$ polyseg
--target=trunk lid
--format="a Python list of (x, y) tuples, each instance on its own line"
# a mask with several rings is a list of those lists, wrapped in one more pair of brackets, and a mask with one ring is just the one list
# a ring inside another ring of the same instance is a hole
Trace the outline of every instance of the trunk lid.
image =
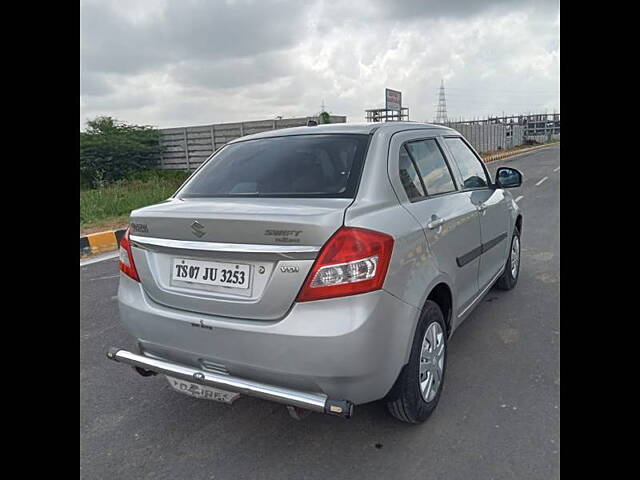
[[(144, 290), (153, 301), (166, 306), (198, 313), (256, 320), (276, 320), (283, 317), (292, 305), (320, 248), (343, 223), (345, 209), (353, 202), (347, 198), (183, 198), (174, 199), (132, 212), (130, 219), (133, 258)], [(202, 272), (208, 267), (219, 283), (230, 272), (246, 272), (246, 282), (243, 275), (242, 289), (233, 284), (208, 283), (202, 279)], [(197, 266), (201, 268), (194, 277), (176, 278), (180, 269), (191, 268), (190, 275)]]

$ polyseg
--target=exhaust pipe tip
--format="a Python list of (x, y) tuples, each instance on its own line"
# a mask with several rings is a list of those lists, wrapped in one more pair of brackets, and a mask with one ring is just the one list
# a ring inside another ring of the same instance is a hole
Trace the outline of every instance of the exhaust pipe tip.
[(325, 405), (324, 409), (325, 413), (342, 417), (348, 419), (353, 416), (354, 406), (353, 402), (346, 400), (335, 400), (327, 399)]
[(311, 414), (313, 412), (310, 410), (306, 409), (289, 405), (286, 406), (288, 412), (291, 417), (292, 418), (299, 421), (305, 418)]
[(139, 374), (144, 377), (154, 376), (157, 375), (157, 372), (150, 370), (145, 369), (137, 366), (133, 366), (134, 370)]

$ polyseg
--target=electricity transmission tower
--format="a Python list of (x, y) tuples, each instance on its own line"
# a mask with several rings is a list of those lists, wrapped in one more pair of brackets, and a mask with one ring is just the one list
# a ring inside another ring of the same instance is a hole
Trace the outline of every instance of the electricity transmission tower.
[(438, 104), (435, 118), (434, 123), (447, 123), (448, 121), (447, 115), (447, 111), (444, 86), (442, 79), (441, 84), (439, 92), (439, 100)]

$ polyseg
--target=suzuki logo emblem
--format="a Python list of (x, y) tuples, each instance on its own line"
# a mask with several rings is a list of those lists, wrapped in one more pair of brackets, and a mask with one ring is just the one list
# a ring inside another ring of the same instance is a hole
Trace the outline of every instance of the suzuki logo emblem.
[(205, 235), (204, 226), (200, 224), (196, 219), (191, 225), (192, 230), (194, 235), (195, 235), (199, 238), (200, 238)]

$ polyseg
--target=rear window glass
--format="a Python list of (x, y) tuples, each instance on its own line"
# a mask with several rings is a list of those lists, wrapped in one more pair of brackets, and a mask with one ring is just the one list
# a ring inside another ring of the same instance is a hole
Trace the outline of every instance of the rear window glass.
[(310, 135), (275, 137), (245, 141), (226, 146), (211, 159), (178, 193), (178, 197), (225, 197), (229, 196), (258, 197), (303, 197), (354, 198), (358, 184), (368, 143), (368, 135), (333, 134), (329, 135)]

